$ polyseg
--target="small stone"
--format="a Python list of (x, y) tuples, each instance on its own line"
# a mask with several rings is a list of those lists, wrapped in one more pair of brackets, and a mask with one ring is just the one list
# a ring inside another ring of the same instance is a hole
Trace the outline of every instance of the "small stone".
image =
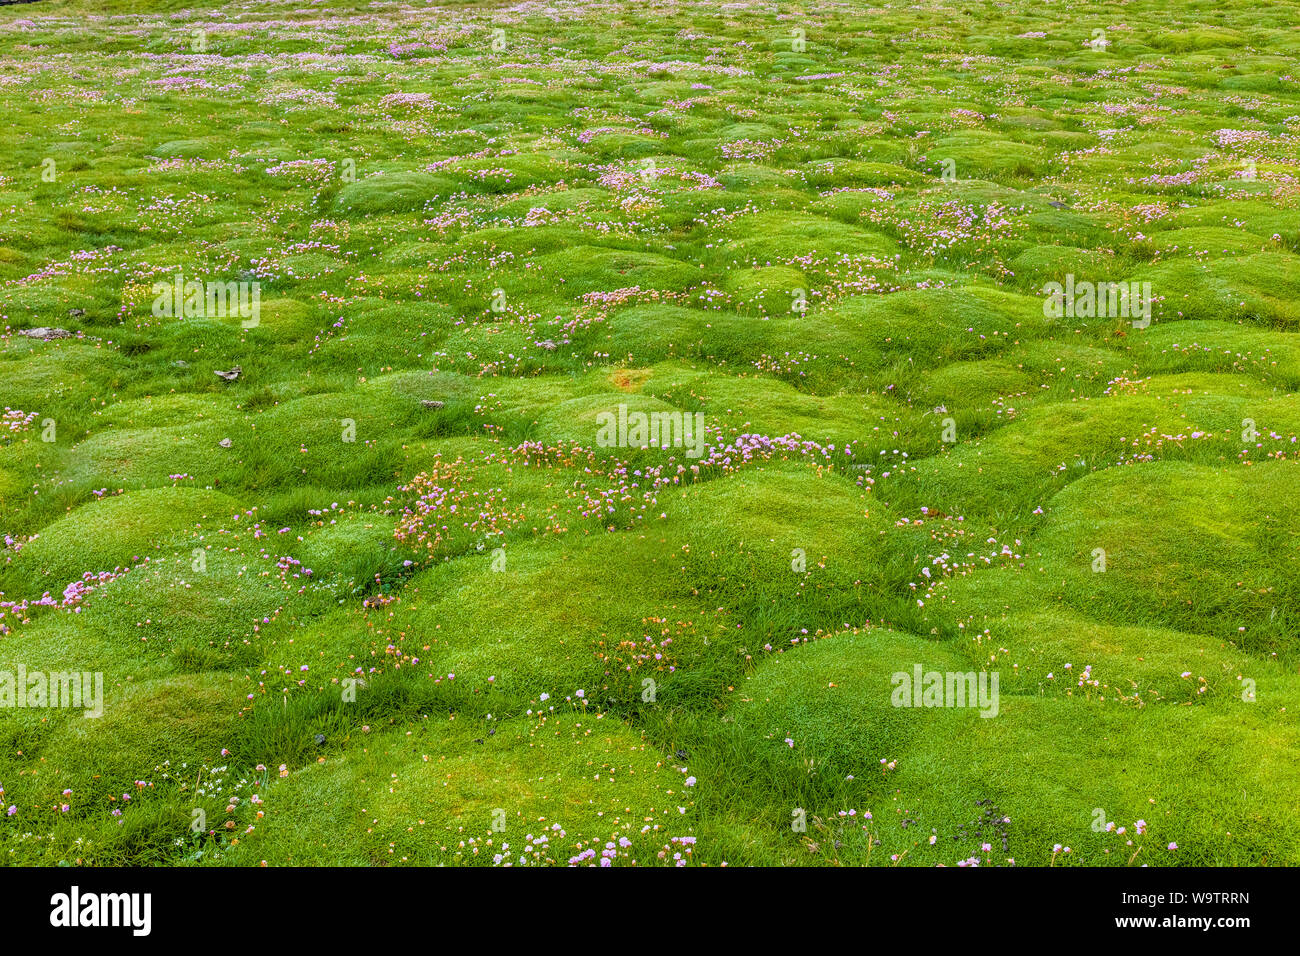
[(557, 347), (556, 343), (550, 340), (544, 340), (537, 343), (538, 347), (547, 351), (555, 351)]
[(1066, 204), (1062, 202), (1058, 201), (1052, 201), (1048, 203), (1052, 208), (1062, 209), (1067, 208)]
[(75, 318), (84, 316), (86, 314), (84, 309), (77, 308), (69, 309), (68, 315)]
[(187, 369), (190, 367), (189, 363), (184, 360), (177, 360), (171, 363), (172, 366), (181, 369)]
[(440, 409), (444, 407), (444, 402), (436, 400), (422, 400), (421, 403), (423, 407), (430, 409)]
[(229, 371), (214, 370), (214, 374), (228, 382), (232, 382), (238, 379), (242, 372), (241, 366), (235, 366)]
[(326, 742), (326, 738), (324, 734), (319, 733), (315, 735), (315, 743), (319, 746), (323, 746)]
[(227, 438), (224, 438), (218, 442), (219, 446), (223, 448), (228, 448), (232, 447), (233, 443), (231, 439)]
[(73, 337), (73, 333), (67, 330), (61, 328), (43, 327), (39, 327), (31, 329), (22, 330), (17, 334), (45, 341), (57, 339)]

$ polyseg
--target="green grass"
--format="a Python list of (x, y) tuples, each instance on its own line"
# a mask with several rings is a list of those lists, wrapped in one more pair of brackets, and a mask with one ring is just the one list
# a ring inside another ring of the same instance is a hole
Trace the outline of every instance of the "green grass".
[[(487, 2), (259, 4), (236, 0), (47, 0), (0, 9), (0, 556), (0, 670), (102, 674), (105, 713), (0, 705), (0, 861), (50, 865), (600, 865), (603, 850), (616, 865), (1294, 865), (1300, 862), (1297, 614), (1300, 342), (1297, 35), (1277, 9), (1234, 3), (862, 4), (810, 8), (562, 3), (544, 12)], [(894, 678), (914, 670), (998, 675), (998, 708), (895, 706)], [(259, 314), (159, 315), (154, 299), (178, 275), (205, 283), (258, 283)], [(1150, 283), (1150, 318), (1047, 309), (1048, 283)], [(706, 451), (600, 443), (602, 421), (639, 412), (659, 421), (703, 418)], [(39, 326), (73, 333), (47, 342), (17, 334)]]

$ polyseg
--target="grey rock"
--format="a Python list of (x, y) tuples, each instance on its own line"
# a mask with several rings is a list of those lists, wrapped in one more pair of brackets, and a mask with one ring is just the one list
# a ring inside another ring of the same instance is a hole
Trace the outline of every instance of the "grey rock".
[(65, 329), (46, 327), (39, 327), (31, 329), (22, 330), (17, 334), (45, 341), (57, 339), (73, 337), (74, 333)]
[(228, 382), (232, 382), (238, 379), (242, 372), (241, 366), (235, 366), (229, 371), (214, 370), (214, 374)]

